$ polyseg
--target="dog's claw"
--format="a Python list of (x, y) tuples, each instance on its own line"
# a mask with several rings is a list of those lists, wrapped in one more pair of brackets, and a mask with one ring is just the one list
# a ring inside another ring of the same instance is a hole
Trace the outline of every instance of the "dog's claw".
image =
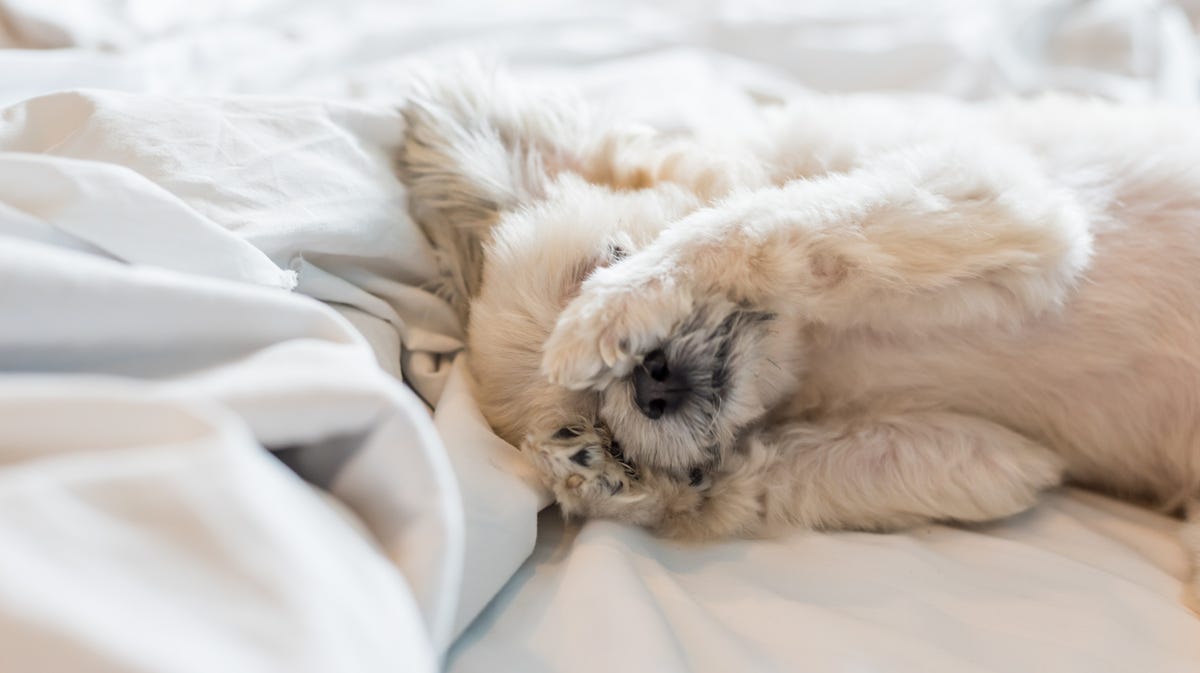
[(601, 340), (600, 347), (601, 357), (607, 367), (613, 367), (618, 364), (622, 355), (620, 349), (615, 345), (606, 340)]

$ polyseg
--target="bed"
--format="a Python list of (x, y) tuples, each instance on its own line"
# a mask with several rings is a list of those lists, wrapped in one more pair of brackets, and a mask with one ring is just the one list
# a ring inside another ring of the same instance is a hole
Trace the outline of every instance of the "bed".
[(404, 130), (397, 111), (414, 68), (451, 63), (468, 51), (503, 60), (516, 75), (539, 86), (573, 86), (595, 103), (673, 131), (735, 124), (757, 106), (815, 90), (987, 98), (1059, 89), (1117, 100), (1196, 104), (1200, 81), (1196, 3), (1098, 1), (786, 2), (437, 4), (358, 0), (70, 1), (0, 0), (0, 331), (0, 669), (8, 671), (956, 671), (1200, 671), (1200, 619), (1182, 603), (1187, 564), (1172, 518), (1091, 493), (1064, 488), (1012, 520), (971, 527), (934, 526), (895, 535), (803, 533), (772, 540), (689, 548), (608, 522), (564, 523), (518, 452), (491, 433), (472, 399), (455, 313), (424, 288), (434, 272), (432, 251), (412, 222), (389, 159)]

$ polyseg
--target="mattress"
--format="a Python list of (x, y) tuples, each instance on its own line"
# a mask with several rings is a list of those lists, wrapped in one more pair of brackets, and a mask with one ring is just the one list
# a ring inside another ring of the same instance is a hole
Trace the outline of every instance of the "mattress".
[(5, 670), (54, 671), (641, 671), (1200, 671), (1200, 620), (1181, 603), (1188, 566), (1172, 518), (1084, 491), (1063, 488), (1020, 517), (980, 526), (933, 526), (893, 535), (797, 533), (775, 540), (688, 547), (608, 522), (565, 523), (518, 452), (490, 432), (472, 397), (459, 326), (450, 307), (424, 289), (434, 272), (432, 251), (409, 217), (390, 159), (403, 131), (398, 109), (414, 69), (451, 64), (469, 52), (497, 59), (532, 85), (575, 88), (595, 104), (670, 130), (728, 128), (762, 104), (815, 91), (872, 91), (979, 99), (1060, 90), (1124, 101), (1196, 102), (1200, 73), (1194, 3), (1120, 1), (732, 2), (395, 3), (382, 0), (0, 1), (0, 394), (0, 662)]

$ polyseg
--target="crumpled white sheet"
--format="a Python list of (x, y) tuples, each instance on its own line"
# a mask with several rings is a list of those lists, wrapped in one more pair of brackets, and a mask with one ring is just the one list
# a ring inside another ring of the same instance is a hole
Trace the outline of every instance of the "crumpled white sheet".
[[(242, 417), (190, 390), (178, 393), (109, 377), (13, 376), (0, 385), (0, 555), (0, 642), (6, 671), (223, 671), (436, 670), (438, 656), (418, 600), (388, 557), (420, 579), (421, 571), (445, 572), (446, 558), (429, 567), (400, 535), (376, 547), (262, 449)], [(401, 440), (416, 425), (404, 416), (412, 397), (396, 396), (396, 407), (355, 405), (381, 416), (376, 431)], [(281, 404), (286, 398), (218, 384), (212, 386), (248, 406)], [(299, 359), (322, 352), (311, 343), (272, 353), (291, 370)], [(303, 392), (310, 403), (336, 400), (339, 396), (312, 384)], [(226, 374), (256, 378), (269, 371), (260, 362)], [(440, 500), (438, 492), (398, 480), (398, 486)], [(337, 364), (363, 367), (361, 351)], [(271, 425), (264, 409), (255, 420)]]
[[(0, 316), (0, 536), (0, 661), (13, 670), (434, 670), (450, 644), (450, 670), (1134, 670), (1196, 670), (1200, 623), (1178, 603), (1185, 564), (1169, 519), (1088, 494), (1065, 492), (1028, 516), (976, 529), (933, 528), (904, 535), (796, 535), (783, 540), (682, 549), (608, 522), (563, 527), (538, 487), (518, 455), (486, 429), (461, 366), (450, 366), (462, 336), (448, 307), (418, 287), (433, 272), (425, 242), (405, 216), (404, 193), (391, 177), (388, 154), (401, 132), (394, 108), (413, 62), (448, 60), (464, 48), (499, 55), (524, 79), (579, 88), (591, 99), (666, 127), (730, 126), (755, 103), (818, 89), (941, 93), (974, 98), (1059, 88), (1118, 99), (1196, 102), (1199, 69), (1192, 2), (991, 0), (650, 3), (395, 3), (385, 0), (0, 0), (0, 123)], [(345, 461), (307, 474), (332, 492), (330, 504), (263, 453), (258, 446)], [(421, 400), (438, 405), (432, 425)]]
[[(448, 356), (460, 348), (454, 316), (445, 304), (414, 286), (430, 272), (426, 244), (405, 216), (403, 192), (391, 175), (388, 151), (402, 130), (392, 107), (259, 99), (197, 99), (91, 91), (48, 95), (8, 108), (0, 116), (0, 305), (0, 370), (26, 374), (0, 377), (8, 401), (0, 403), (0, 490), (7, 506), (0, 537), (20, 568), (46, 555), (43, 573), (0, 572), (0, 648), (6, 665), (28, 670), (73, 666), (91, 655), (97, 668), (175, 670), (171, 657), (189, 652), (174, 641), (194, 637), (212, 656), (186, 662), (200, 670), (227, 654), (233, 670), (329, 670), (355, 661), (354, 670), (432, 670), (461, 625), (459, 598), (480, 608), (503, 581), (498, 579), (481, 597), (460, 590), (463, 574), (482, 562), (490, 572), (498, 558), (464, 560), (463, 507), (447, 454), (422, 401), (397, 381), (402, 368), (416, 390), (436, 401), (447, 378)], [(327, 511), (308, 488), (259, 449), (326, 443), (349, 436), (357, 446), (328, 487), (366, 525), (375, 548)], [(150, 568), (144, 589), (114, 603), (116, 589), (136, 581)], [(110, 518), (123, 533), (72, 536)], [(162, 626), (153, 651), (138, 651), (155, 622)], [(244, 545), (251, 530), (279, 525), (278, 533)], [(56, 600), (31, 612), (28, 597), (51, 593)], [(185, 433), (163, 420), (200, 415)], [(526, 555), (530, 540), (507, 561), (510, 572)], [(536, 496), (526, 487), (527, 520), (537, 508)], [(188, 634), (188, 619), (207, 620), (205, 630)], [(191, 577), (220, 589), (190, 591)]]

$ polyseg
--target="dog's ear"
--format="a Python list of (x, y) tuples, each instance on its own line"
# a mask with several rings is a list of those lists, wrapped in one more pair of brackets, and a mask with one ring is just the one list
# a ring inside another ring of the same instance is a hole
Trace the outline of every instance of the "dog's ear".
[(484, 247), (502, 213), (542, 197), (551, 178), (561, 170), (576, 170), (578, 158), (570, 153), (584, 146), (585, 112), (582, 106), (563, 96), (547, 96), (521, 90), (502, 75), (475, 67), (460, 68), (449, 75), (421, 78), (402, 112), (407, 128), (397, 161), (399, 176), (408, 188), (409, 210), (438, 255), (439, 293), (451, 302), (465, 324), (470, 302), (480, 291)]

